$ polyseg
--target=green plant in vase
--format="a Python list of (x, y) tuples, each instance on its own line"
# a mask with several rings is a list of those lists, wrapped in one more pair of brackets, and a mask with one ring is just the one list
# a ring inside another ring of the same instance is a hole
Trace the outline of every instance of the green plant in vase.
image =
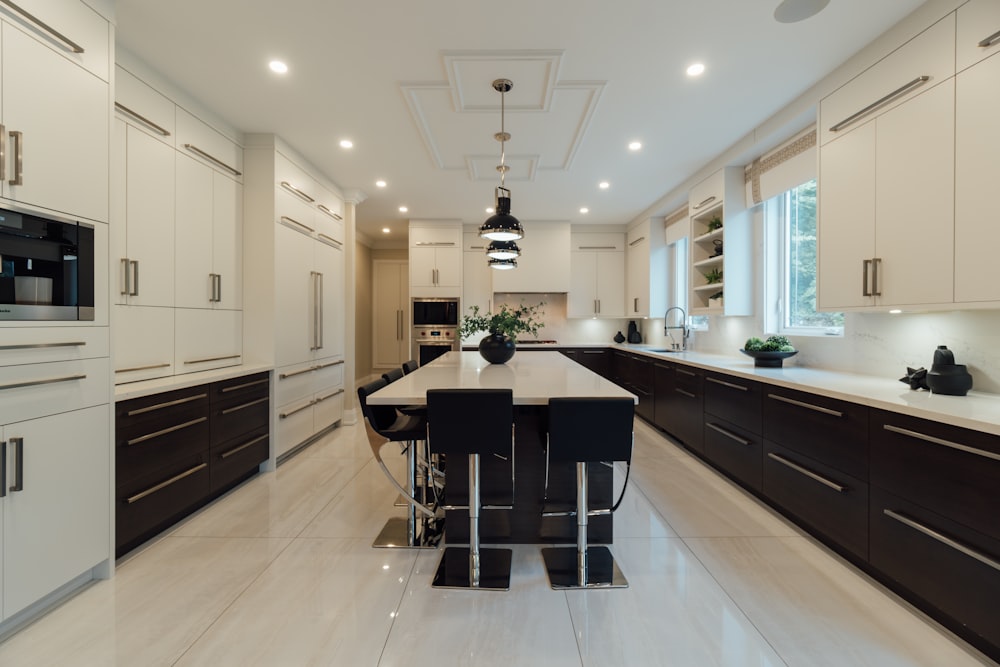
[(723, 278), (723, 274), (721, 270), (717, 268), (713, 268), (712, 270), (705, 274), (706, 284), (716, 284), (722, 282)]
[(721, 229), (723, 225), (722, 219), (718, 216), (713, 216), (706, 225), (708, 232), (712, 232), (718, 229)]
[(535, 306), (521, 305), (515, 308), (509, 308), (504, 304), (494, 313), (481, 314), (478, 306), (470, 306), (471, 314), (463, 316), (459, 334), (464, 340), (484, 331), (489, 334), (479, 342), (479, 353), (490, 363), (504, 363), (514, 355), (517, 334), (537, 335), (540, 328), (544, 327), (544, 322), (537, 319), (545, 315), (544, 311), (540, 310), (544, 302)]

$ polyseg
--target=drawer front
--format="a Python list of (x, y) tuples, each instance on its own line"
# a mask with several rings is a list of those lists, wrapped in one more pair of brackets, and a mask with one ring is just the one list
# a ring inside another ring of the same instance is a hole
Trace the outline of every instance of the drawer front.
[(151, 430), (176, 422), (179, 416), (191, 413), (208, 415), (210, 385), (200, 385), (117, 402), (115, 406), (116, 428), (120, 431), (151, 422)]
[(331, 426), (342, 419), (345, 392), (343, 388), (334, 388), (322, 392), (318, 392), (315, 397), (316, 403), (314, 407), (314, 431), (317, 432)]
[(261, 385), (262, 389), (249, 395), (242, 396), (240, 400), (213, 403), (211, 411), (211, 442), (215, 443), (227, 441), (259, 427), (267, 427), (269, 423), (270, 407), (269, 395), (265, 385)]
[(871, 538), (870, 563), (874, 567), (990, 644), (994, 657), (1000, 652), (1000, 567), (1000, 541), (986, 537), (873, 486), (871, 502)]
[(677, 386), (697, 395), (700, 397), (703, 392), (704, 372), (684, 365), (675, 365), (675, 382)]
[(763, 393), (763, 434), (766, 439), (799, 452), (813, 459), (863, 480), (868, 480), (868, 407), (797, 391), (770, 386)]
[(119, 489), (130, 487), (135, 480), (147, 477), (169, 468), (178, 461), (207, 452), (209, 446), (210, 430), (207, 400), (201, 407), (185, 407), (173, 410), (162, 419), (134, 424), (116, 429), (116, 484)]
[(242, 181), (243, 163), (243, 149), (236, 143), (178, 106), (176, 110), (176, 146), (177, 150), (194, 158), (216, 170), (238, 181)]
[(1000, 462), (1000, 437), (873, 409), (871, 425), (871, 483), (902, 498), (933, 509), (940, 515), (996, 539), (1000, 539)]
[(257, 398), (261, 396), (268, 396), (270, 381), (268, 372), (262, 372), (238, 377), (212, 383), (210, 391), (210, 399), (213, 406), (218, 405), (225, 407), (241, 402), (249, 398)]
[(116, 505), (116, 556), (120, 556), (162, 530), (191, 510), (205, 502), (210, 490), (208, 451), (181, 459), (169, 467), (133, 481), (118, 490)]
[(169, 99), (120, 66), (116, 66), (115, 94), (116, 103), (125, 108), (119, 108), (117, 114), (127, 122), (139, 128), (173, 147), (175, 130), (175, 104)]
[(703, 440), (704, 418), (702, 396), (693, 394), (683, 387), (675, 386), (672, 399), (669, 403), (667, 421), (674, 427), (666, 430), (682, 441), (686, 446), (697, 451), (703, 451)]
[(328, 393), (330, 389), (343, 387), (343, 372), (345, 363), (343, 359), (327, 359), (317, 361), (314, 365), (315, 371), (313, 374), (313, 392)]
[(862, 559), (868, 558), (868, 509), (869, 489), (866, 483), (765, 439), (763, 466), (763, 493), (781, 508), (800, 519), (807, 528), (827, 537), (841, 547)]
[(704, 426), (703, 453), (705, 457), (738, 481), (756, 491), (760, 491), (762, 482), (762, 445), (760, 436), (738, 426), (706, 414)]
[(306, 399), (293, 402), (280, 407), (276, 410), (276, 434), (275, 453), (279, 456), (294, 448), (309, 438), (314, 434), (313, 417), (314, 399), (311, 397)]
[(223, 491), (236, 482), (256, 472), (263, 461), (267, 460), (269, 453), (269, 433), (267, 424), (228, 441), (213, 445), (211, 449), (211, 462), (210, 467), (211, 489), (213, 494)]
[(104, 357), (109, 356), (109, 329), (105, 327), (48, 327), (0, 328), (0, 366), (21, 365)]
[(0, 367), (0, 424), (18, 422), (43, 416), (110, 403), (110, 370), (107, 358), (98, 358), (59, 362)]
[(308, 397), (315, 393), (314, 376), (316, 372), (314, 363), (308, 363), (286, 366), (275, 371), (276, 377), (276, 404), (285, 405)]
[(704, 411), (756, 434), (761, 434), (761, 385), (756, 382), (716, 373), (706, 373), (704, 381)]

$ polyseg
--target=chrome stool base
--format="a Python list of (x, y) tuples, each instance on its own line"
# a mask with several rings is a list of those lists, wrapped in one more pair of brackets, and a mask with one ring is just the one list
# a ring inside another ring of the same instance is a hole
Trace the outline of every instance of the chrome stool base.
[(387, 520), (383, 528), (372, 544), (372, 548), (398, 548), (421, 549), (433, 549), (438, 547), (444, 534), (444, 519), (428, 519), (421, 521), (416, 529), (411, 531), (409, 519), (400, 517), (395, 517)]
[(582, 554), (574, 547), (544, 548), (542, 552), (551, 588), (555, 590), (605, 588), (627, 588), (628, 584), (607, 546), (591, 546)]
[(506, 591), (510, 588), (512, 549), (485, 548), (479, 548), (479, 572), (478, 581), (473, 581), (469, 547), (447, 547), (444, 551), (432, 584), (433, 588), (445, 588)]

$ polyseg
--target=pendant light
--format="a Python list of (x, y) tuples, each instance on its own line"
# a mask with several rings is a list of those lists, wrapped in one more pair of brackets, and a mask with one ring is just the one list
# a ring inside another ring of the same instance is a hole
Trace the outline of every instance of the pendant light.
[(510, 259), (514, 259), (520, 255), (520, 249), (515, 241), (491, 241), (486, 251), (487, 256), (492, 259), (499, 259), (503, 260)]
[[(523, 238), (524, 233), (520, 222), (510, 214), (511, 199), (510, 190), (505, 187), (505, 175), (509, 168), (505, 164), (505, 142), (510, 139), (511, 135), (505, 131), (505, 95), (512, 87), (512, 82), (508, 79), (498, 79), (493, 81), (492, 86), (497, 92), (501, 93), (501, 131), (495, 134), (494, 138), (501, 143), (501, 159), (497, 169), (501, 177), (500, 186), (495, 189), (495, 214), (485, 221), (479, 229), (479, 236), (493, 241), (510, 242)], [(497, 268), (516, 268), (516, 261), (512, 258), (497, 260), (514, 264), (505, 264), (501, 267), (491, 261), (490, 266)]]

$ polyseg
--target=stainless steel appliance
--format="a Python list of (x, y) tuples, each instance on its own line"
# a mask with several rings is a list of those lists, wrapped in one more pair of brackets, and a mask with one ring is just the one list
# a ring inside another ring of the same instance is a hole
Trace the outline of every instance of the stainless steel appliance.
[(94, 228), (86, 223), (56, 220), (6, 209), (0, 209), (0, 320), (94, 320), (94, 271), (95, 253)]
[(458, 321), (458, 298), (414, 298), (412, 302), (412, 326), (411, 345), (412, 357), (422, 366), (450, 351), (459, 350)]

